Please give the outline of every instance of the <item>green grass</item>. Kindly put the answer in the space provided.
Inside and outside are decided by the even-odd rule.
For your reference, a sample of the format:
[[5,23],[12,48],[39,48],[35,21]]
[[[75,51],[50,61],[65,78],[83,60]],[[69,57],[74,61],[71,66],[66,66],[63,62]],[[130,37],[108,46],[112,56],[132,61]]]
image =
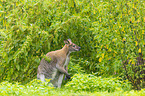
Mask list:
[[[143,89],[139,91],[134,90],[126,91],[124,90],[120,87],[117,88],[114,92],[102,91],[92,91],[94,92],[88,91],[83,91],[81,90],[77,91],[72,88],[73,89],[69,88],[68,88],[64,86],[61,87],[63,88],[57,88],[51,87],[51,84],[49,87],[47,82],[45,82],[43,83],[38,80],[34,79],[34,80],[26,84],[22,84],[24,85],[17,83],[10,83],[6,81],[0,83],[0,96],[144,96],[145,92],[145,89]],[[77,86],[76,84],[75,86]]]
[[[125,93],[125,91],[118,89],[118,91],[112,92],[110,93],[106,91],[107,92],[91,92],[81,91],[75,92],[71,90],[69,90],[65,88],[58,89],[58,88],[49,89],[46,87],[45,87],[41,89],[37,89],[37,87],[34,87],[32,86],[28,88],[26,86],[24,87],[22,84],[21,87],[16,87],[13,89],[9,89],[12,87],[8,86],[5,86],[6,89],[5,90],[1,88],[0,89],[1,90],[0,95],[3,96],[42,96],[40,95],[47,96],[144,96],[145,92],[145,89],[143,89],[139,91],[133,91],[135,90],[127,91]],[[24,88],[25,89],[20,88],[23,86]]]

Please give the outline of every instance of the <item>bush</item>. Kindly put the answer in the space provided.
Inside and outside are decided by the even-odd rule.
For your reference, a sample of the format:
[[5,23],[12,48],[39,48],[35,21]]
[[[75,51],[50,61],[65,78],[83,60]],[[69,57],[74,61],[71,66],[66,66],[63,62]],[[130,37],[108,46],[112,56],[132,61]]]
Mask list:
[[[14,83],[14,84],[7,82],[8,81],[2,82],[0,84],[0,95],[4,96],[7,95],[12,95],[16,96],[16,95],[18,96],[23,95],[27,95],[29,96],[35,94],[40,95],[44,95],[48,94],[48,90],[50,90],[54,88],[55,87],[52,87],[48,86],[48,82],[43,82],[43,83],[39,80],[34,79],[34,80],[28,83],[29,84],[22,85],[18,83]],[[47,81],[49,81],[48,79]]]
[[[26,82],[27,82],[35,78],[36,78],[37,70],[39,63],[42,58],[47,52],[62,48],[64,44],[63,40],[69,38],[74,40],[71,41],[73,41],[78,45],[83,45],[86,43],[79,37],[83,35],[83,39],[87,38],[92,34],[91,32],[87,34],[82,34],[85,32],[89,32],[89,29],[83,29],[87,26],[90,26],[89,21],[87,18],[80,18],[80,16],[72,16],[70,9],[65,8],[70,6],[69,2],[64,3],[63,1],[50,1],[46,0],[42,1],[36,0],[32,2],[30,1],[21,0],[21,1],[16,0],[11,0],[7,2],[3,1],[4,2],[0,1],[0,5],[2,6],[2,13],[0,19],[0,20],[4,22],[0,22],[0,33],[2,37],[0,37],[0,44],[2,45],[0,49],[1,56],[0,69],[0,79],[1,81],[6,80],[13,82],[13,81]],[[83,56],[76,53],[77,56]],[[76,38],[80,38],[79,40]],[[86,48],[88,47],[90,46],[86,46]]]
[[70,60],[68,67],[68,74],[69,72],[71,76],[72,76],[77,73],[81,73],[79,74],[84,73],[85,73],[85,71],[81,65],[86,63],[83,59],[83,58],[76,59],[71,57]]
[[[73,88],[72,87],[70,91],[70,87],[68,88],[69,87],[63,88],[56,88],[48,86],[47,87],[48,83],[47,82],[43,82],[43,83],[39,80],[38,80],[35,79],[30,82],[26,84],[22,85],[22,84],[16,82],[14,83],[6,82],[8,81],[2,82],[0,84],[0,96],[72,96],[77,95],[77,96],[79,95],[96,96],[100,95],[98,96],[118,96],[122,95],[125,96],[123,95],[127,96],[125,95],[134,96],[144,96],[145,92],[145,89],[143,89],[139,91],[133,91],[135,90],[128,91],[124,91],[121,89],[117,89],[117,91],[113,92],[109,92],[105,91],[105,93],[102,89],[102,92],[99,92],[95,91],[97,92],[93,91],[95,92],[88,91],[84,92],[86,91],[81,91],[75,92],[77,91]],[[102,79],[104,80],[103,77]],[[115,81],[117,80],[112,80]],[[49,81],[48,79],[47,81]]]
[[90,92],[99,91],[104,91],[113,92],[119,90],[124,90],[126,91],[131,89],[131,85],[128,83],[130,82],[122,81],[118,78],[107,78],[97,77],[93,75],[89,74],[75,74],[72,78],[72,80],[65,85],[65,87],[71,89],[69,90],[82,91],[92,91]]

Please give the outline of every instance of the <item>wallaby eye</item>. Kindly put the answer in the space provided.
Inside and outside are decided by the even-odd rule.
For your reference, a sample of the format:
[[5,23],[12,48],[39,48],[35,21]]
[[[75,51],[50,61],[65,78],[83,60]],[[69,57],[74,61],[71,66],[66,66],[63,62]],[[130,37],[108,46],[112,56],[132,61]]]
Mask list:
[[75,47],[75,45],[72,46]]

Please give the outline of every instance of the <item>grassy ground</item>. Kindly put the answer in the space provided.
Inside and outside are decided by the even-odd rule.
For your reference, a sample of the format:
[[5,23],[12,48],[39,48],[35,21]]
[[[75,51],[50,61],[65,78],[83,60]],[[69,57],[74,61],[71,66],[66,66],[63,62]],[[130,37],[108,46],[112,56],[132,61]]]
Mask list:
[[22,94],[18,92],[15,93],[15,92],[7,94],[1,93],[0,94],[2,96],[145,96],[145,90],[142,89],[141,91],[135,91],[133,90],[124,92],[122,91],[118,91],[110,93],[106,92],[83,92],[85,91],[75,92],[70,90],[64,89],[51,89],[53,90],[41,91],[35,91],[35,90],[27,92],[28,91],[24,91],[23,94]]
[[118,88],[115,92],[112,92],[110,93],[106,91],[100,92],[80,91],[75,91],[71,89],[68,89],[63,86],[63,87],[59,89],[60,88],[56,88],[50,87],[45,84],[35,84],[35,82],[31,82],[30,84],[22,85],[18,83],[13,84],[8,82],[1,82],[0,85],[0,96],[145,96],[145,89],[143,89],[139,91],[132,90],[130,91],[123,91],[123,90]]
[[113,93],[103,92],[91,92],[93,93],[89,92],[83,92],[85,91],[76,92],[70,91],[66,89],[56,89],[54,90],[54,89],[50,91],[51,92],[47,92],[49,93],[44,95],[47,96],[49,95],[54,96],[145,96],[145,90],[138,91],[134,91],[134,90],[124,92],[120,90],[121,91],[111,92]]

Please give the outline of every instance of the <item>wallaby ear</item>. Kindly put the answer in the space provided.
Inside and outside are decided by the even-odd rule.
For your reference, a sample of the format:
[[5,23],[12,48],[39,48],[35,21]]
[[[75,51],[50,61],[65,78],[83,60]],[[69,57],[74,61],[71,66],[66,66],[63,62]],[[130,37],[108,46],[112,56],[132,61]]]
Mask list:
[[69,40],[64,40],[65,45],[66,44],[70,44],[71,45],[72,44],[71,39],[67,39]]
[[68,39],[69,42],[71,42],[71,39]]
[[68,40],[64,40],[64,41],[65,44],[69,44],[69,41]]
[[70,46],[72,43],[71,39],[66,40],[69,41]]

